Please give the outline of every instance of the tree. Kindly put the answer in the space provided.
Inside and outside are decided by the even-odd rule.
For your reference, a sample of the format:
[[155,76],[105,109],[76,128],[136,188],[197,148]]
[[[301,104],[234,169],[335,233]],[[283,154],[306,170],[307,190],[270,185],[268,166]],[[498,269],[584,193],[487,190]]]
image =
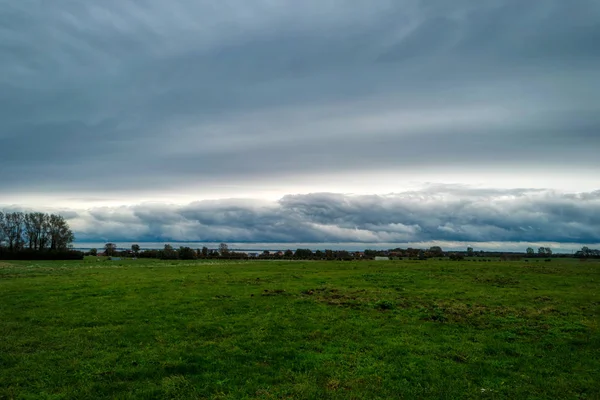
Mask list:
[[138,255],[140,250],[140,246],[137,244],[133,244],[131,247],[131,249],[135,256],[136,258]]
[[474,253],[474,249],[472,247],[468,247],[467,250],[467,256],[469,257],[473,257]]
[[[538,256],[543,256],[552,254],[552,249],[551,251],[549,247],[540,247],[538,250]],[[549,252],[551,253],[548,253]]]
[[336,258],[338,258],[344,260],[348,260],[352,258],[349,252],[345,250],[340,250],[336,252]]
[[203,248],[202,246],[201,254],[203,258],[206,258],[208,256],[209,250],[205,245]]
[[[47,243],[50,230],[50,215],[39,212],[33,212],[31,213],[24,214],[23,222],[24,226],[25,241],[28,245],[28,248],[32,250],[44,250]],[[60,234],[63,235],[62,242],[69,240],[69,235],[70,231],[66,222],[60,216],[59,221],[63,226],[63,232]]]
[[225,243],[220,243],[219,248],[219,252],[221,256],[225,256],[229,254],[229,249],[227,244]]
[[369,249],[365,249],[364,252],[365,256],[369,257],[373,257],[377,256],[379,252],[375,250]]
[[165,244],[163,249],[161,253],[161,258],[164,259],[177,259],[178,257],[178,252],[169,244]]
[[589,257],[590,255],[590,251],[589,247],[585,246],[581,248],[581,253],[583,257]]
[[431,246],[429,250],[429,255],[433,257],[439,257],[443,256],[443,251],[441,247],[439,246]]
[[2,230],[4,239],[7,243],[9,252],[18,251],[22,249],[22,245],[24,241],[23,237],[24,225],[24,214],[20,212],[5,213],[0,221],[0,230]]
[[529,256],[533,256],[534,254],[534,249],[530,247],[529,246],[526,250],[527,255]]
[[179,250],[179,259],[186,260],[192,260],[197,258],[196,252],[191,248],[189,247],[185,247],[181,246]]
[[106,243],[104,247],[106,257],[107,256],[113,256],[117,249],[117,245],[109,242],[110,243]]
[[296,258],[303,259],[311,259],[313,256],[313,252],[309,249],[297,249],[294,254],[295,259]]
[[24,221],[25,227],[25,232],[28,242],[29,249],[37,250],[37,232],[34,213],[29,213],[25,215]]
[[545,254],[546,256],[550,256],[552,255],[552,251],[551,248],[547,247],[545,249]]
[[97,256],[97,249],[95,248],[91,248],[89,252],[90,256]]
[[291,250],[289,249],[284,252],[284,257],[287,258],[292,258],[294,254],[295,253]]
[[74,236],[63,217],[55,214],[51,214],[49,218],[50,249],[52,250],[65,251],[74,240]]
[[3,241],[4,243],[7,239],[7,237],[4,230],[5,218],[4,214],[1,210],[0,213],[0,250],[3,246]]
[[45,214],[37,221],[38,227],[37,225],[39,235],[38,236],[38,250],[45,250],[48,245],[49,241],[50,223],[50,219],[49,215]]

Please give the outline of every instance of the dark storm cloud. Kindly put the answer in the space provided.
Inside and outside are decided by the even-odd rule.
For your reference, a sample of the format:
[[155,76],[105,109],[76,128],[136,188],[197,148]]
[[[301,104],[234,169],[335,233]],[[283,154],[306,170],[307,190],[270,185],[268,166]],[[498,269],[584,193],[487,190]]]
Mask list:
[[536,165],[555,171],[557,160],[569,160],[559,168],[598,168],[600,63],[600,4],[596,1],[465,1],[377,0],[360,5],[355,2],[305,1],[301,2],[227,1],[211,4],[189,0],[125,2],[115,1],[50,2],[4,1],[0,9],[0,169],[0,194],[23,190],[79,192],[118,191],[136,189],[161,191],[184,185],[210,186],[221,180],[259,182],[264,176],[289,176],[416,167],[475,166],[481,170],[510,162],[514,170]]
[[123,207],[97,208],[69,216],[79,240],[164,241],[174,240],[248,242],[355,242],[372,243],[450,241],[473,242],[537,242],[600,243],[600,191],[577,194],[566,194],[545,190],[516,189],[512,190],[478,189],[454,185],[430,186],[422,190],[383,195],[352,195],[325,193],[286,196],[276,202],[241,200],[202,201],[179,206],[154,203]]

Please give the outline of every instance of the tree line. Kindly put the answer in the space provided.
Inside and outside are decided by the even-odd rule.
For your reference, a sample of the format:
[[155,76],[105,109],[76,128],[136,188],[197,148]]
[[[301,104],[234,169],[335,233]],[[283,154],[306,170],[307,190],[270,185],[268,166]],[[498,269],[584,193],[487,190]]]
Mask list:
[[75,237],[64,217],[60,215],[37,212],[0,212],[0,258],[6,259],[10,258],[19,259],[59,259],[82,258],[83,253],[71,251],[71,245]]
[[[387,257],[393,259],[401,259],[424,260],[432,258],[447,258],[454,261],[479,258],[495,258],[505,261],[517,261],[523,258],[541,258],[572,257],[568,254],[557,254],[547,247],[541,247],[536,251],[530,247],[524,252],[476,251],[471,247],[467,247],[466,251],[444,251],[440,246],[433,246],[427,249],[411,248],[397,248],[385,250],[377,250],[367,249],[363,251],[329,250],[315,250],[299,248],[295,250],[270,251],[266,250],[259,253],[253,253],[237,252],[230,250],[226,243],[221,243],[215,250],[204,247],[200,249],[195,249],[185,246],[176,248],[169,244],[164,245],[164,249],[151,249],[141,250],[139,244],[133,244],[130,249],[118,250],[115,243],[107,243],[100,254],[97,249],[92,249],[86,254],[94,256],[98,255],[147,258],[192,260],[197,259],[276,259],[317,260],[368,260],[377,257]],[[600,251],[583,247],[581,251],[576,252],[573,257],[588,258],[600,258]]]
[[291,259],[314,260],[348,260],[362,258],[365,254],[358,252],[351,252],[343,250],[319,250],[313,251],[309,249],[303,249],[279,251],[270,251],[266,250],[251,256],[245,252],[238,252],[230,250],[227,244],[221,243],[217,249],[210,249],[206,247],[195,249],[185,246],[176,248],[169,244],[165,244],[163,249],[149,249],[141,250],[138,244],[131,245],[131,249],[123,249],[119,251],[116,244],[112,243],[106,243],[102,252],[98,252],[98,249],[91,249],[87,254],[93,256],[126,257],[168,259],[193,260],[198,259],[246,259],[250,258],[259,259]]
[[425,260],[431,258],[438,258],[447,257],[451,260],[460,261],[467,257],[499,257],[503,260],[512,260],[516,257],[520,259],[521,254],[492,253],[480,251],[476,253],[470,246],[465,253],[458,251],[447,252],[438,246],[433,246],[428,249],[409,248],[405,249],[398,248],[386,250],[375,250],[367,249],[363,251],[331,250],[332,249],[315,250],[299,248],[295,250],[270,251],[266,250],[258,253],[233,252],[226,243],[222,243],[215,249],[210,249],[206,247],[195,249],[185,246],[176,248],[169,244],[165,244],[163,249],[149,249],[141,250],[139,244],[133,244],[130,249],[119,249],[115,243],[106,243],[100,253],[97,249],[91,249],[87,254],[93,256],[99,255],[115,257],[129,257],[190,260],[201,259],[254,259],[275,260],[279,259],[312,260],[369,260],[378,257],[386,257],[394,259],[405,258],[416,260]]

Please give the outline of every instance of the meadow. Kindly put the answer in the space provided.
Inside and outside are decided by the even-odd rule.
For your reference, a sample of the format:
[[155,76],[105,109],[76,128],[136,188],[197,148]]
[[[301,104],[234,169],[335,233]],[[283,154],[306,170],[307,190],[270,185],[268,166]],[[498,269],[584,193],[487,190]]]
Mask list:
[[600,262],[566,259],[515,261],[448,260],[327,262],[313,261],[262,261],[228,262],[139,260],[110,261],[93,257],[80,261],[0,262],[0,399],[399,399],[600,399]]

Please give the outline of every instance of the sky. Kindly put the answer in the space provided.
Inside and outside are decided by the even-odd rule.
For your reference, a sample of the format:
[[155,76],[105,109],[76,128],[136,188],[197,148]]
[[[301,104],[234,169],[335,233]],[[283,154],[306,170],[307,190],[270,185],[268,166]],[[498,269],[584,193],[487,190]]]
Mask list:
[[372,0],[368,2],[337,0],[226,0],[54,1],[0,1],[0,209],[54,211],[65,215],[79,240],[146,241],[317,242],[397,243],[438,241],[479,243],[550,242],[573,244],[600,243],[600,2],[593,0],[481,0]]

